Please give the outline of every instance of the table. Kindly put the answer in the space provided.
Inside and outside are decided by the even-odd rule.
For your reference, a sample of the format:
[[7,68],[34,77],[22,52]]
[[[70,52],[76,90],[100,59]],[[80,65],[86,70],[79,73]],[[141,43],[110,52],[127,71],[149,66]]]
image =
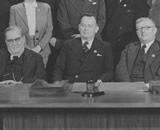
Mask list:
[[97,97],[89,98],[81,96],[81,92],[85,90],[85,83],[77,83],[75,84],[69,84],[71,91],[67,96],[61,97],[29,97],[29,93],[28,89],[32,84],[21,84],[13,86],[0,86],[0,105],[1,121],[0,121],[2,125],[0,129],[7,130],[82,130],[119,130],[160,130],[160,96],[156,95],[153,95],[146,91],[146,86],[142,83],[103,83],[100,87],[100,91],[105,91],[105,95]]

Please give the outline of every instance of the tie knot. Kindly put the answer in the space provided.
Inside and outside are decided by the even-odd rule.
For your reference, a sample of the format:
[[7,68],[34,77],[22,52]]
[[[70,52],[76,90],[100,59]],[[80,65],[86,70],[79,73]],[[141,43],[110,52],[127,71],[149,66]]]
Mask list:
[[90,49],[86,46],[90,43],[87,42],[84,42],[83,46],[82,44],[82,47],[85,53],[87,53],[89,50]]
[[145,49],[146,47],[146,45],[144,45],[143,44],[142,49]]

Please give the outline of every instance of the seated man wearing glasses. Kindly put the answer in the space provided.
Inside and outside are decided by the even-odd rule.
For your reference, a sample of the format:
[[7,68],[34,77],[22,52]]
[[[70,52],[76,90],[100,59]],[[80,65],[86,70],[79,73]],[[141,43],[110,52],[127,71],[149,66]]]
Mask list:
[[138,19],[137,18],[136,23],[137,35],[139,39],[139,41],[131,43],[132,44],[127,45],[125,49],[122,51],[121,55],[121,59],[119,63],[116,68],[116,79],[117,81],[128,82],[134,82],[143,81],[146,83],[147,83],[151,80],[156,79],[159,75],[160,77],[160,43],[155,39],[157,31],[156,25],[155,24],[150,18],[146,17],[143,17]]
[[37,53],[30,50],[24,48],[25,38],[22,34],[22,32],[20,28],[16,26],[10,26],[12,27],[8,27],[5,31],[5,40],[7,47],[7,48],[0,50],[0,81],[3,81],[3,83],[16,83],[18,82],[29,83],[33,82],[38,79],[45,79],[45,72],[44,65],[42,59],[42,57]]

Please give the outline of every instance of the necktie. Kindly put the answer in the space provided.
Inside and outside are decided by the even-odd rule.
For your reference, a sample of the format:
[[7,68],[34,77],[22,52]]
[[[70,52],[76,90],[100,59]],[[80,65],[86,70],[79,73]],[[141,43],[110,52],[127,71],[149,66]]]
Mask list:
[[143,57],[145,55],[145,51],[146,45],[143,45],[141,48],[141,53]]
[[85,54],[86,53],[89,51],[89,48],[86,46],[90,43],[86,42],[82,45],[82,48]]

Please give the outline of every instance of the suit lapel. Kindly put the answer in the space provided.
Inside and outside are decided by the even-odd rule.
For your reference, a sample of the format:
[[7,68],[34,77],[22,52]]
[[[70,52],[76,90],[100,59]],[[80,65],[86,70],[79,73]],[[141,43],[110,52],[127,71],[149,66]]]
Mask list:
[[150,48],[148,56],[147,56],[145,68],[146,70],[149,66],[149,65],[153,63],[157,56],[158,55],[160,54],[159,49],[160,49],[158,44],[159,43],[155,42],[151,45],[151,48]]
[[29,31],[28,25],[27,16],[24,3],[23,2],[18,10],[19,14],[21,17],[26,26],[27,30]]
[[[101,52],[100,48],[102,48],[101,45],[102,44],[99,44],[96,40],[95,38],[90,49],[87,55],[84,59],[82,64],[80,68],[80,71],[82,68],[82,71],[84,66],[85,68],[86,64],[88,67],[89,64],[88,63],[94,63],[92,62],[95,57],[95,53],[97,53]],[[94,66],[96,65],[92,64],[92,66]]]
[[[78,11],[80,14],[82,9],[83,3],[83,1],[81,0],[68,0],[73,6],[73,8],[74,6],[76,10],[78,10]],[[76,12],[76,11],[75,11],[75,12]]]
[[71,44],[71,49],[72,47],[73,55],[74,53],[76,57],[77,56],[78,59],[82,62],[83,61],[85,57],[84,58],[84,53],[83,53],[81,40],[80,38],[74,40],[76,40],[76,41],[72,43],[74,44]]
[[128,54],[128,69],[129,73],[131,73],[134,63],[139,51],[140,45],[139,41],[137,44],[136,42],[134,46],[130,48],[131,49],[127,51],[129,51]]
[[24,60],[23,73],[23,78],[25,79],[28,75],[29,70],[25,68],[29,68],[28,64],[29,66],[31,63],[30,62],[34,60],[32,60],[32,56],[29,52],[28,54],[28,50],[25,49],[24,54]]

